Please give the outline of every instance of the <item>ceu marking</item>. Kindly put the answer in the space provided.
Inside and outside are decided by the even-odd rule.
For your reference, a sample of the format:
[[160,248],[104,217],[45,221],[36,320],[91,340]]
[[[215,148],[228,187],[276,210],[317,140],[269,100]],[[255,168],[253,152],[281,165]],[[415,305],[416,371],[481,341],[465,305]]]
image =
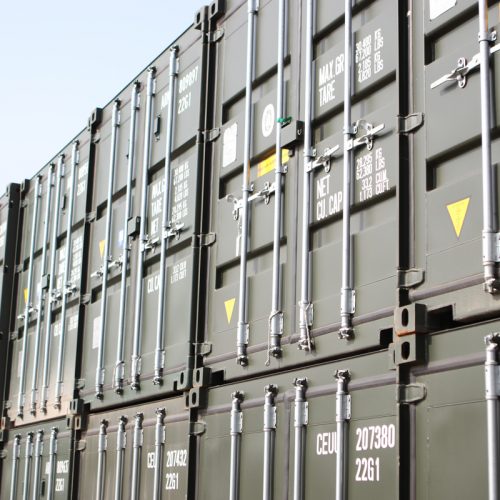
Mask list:
[[275,116],[275,110],[273,104],[268,104],[265,108],[262,117],[262,135],[267,138],[272,134],[274,128]]

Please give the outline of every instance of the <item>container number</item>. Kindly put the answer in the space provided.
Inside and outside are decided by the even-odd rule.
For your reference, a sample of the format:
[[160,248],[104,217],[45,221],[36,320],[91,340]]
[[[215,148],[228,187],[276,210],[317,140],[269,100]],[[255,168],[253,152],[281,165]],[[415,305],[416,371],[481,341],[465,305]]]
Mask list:
[[167,451],[166,456],[166,468],[177,467],[187,467],[187,450],[183,449],[178,450],[173,450]]
[[167,473],[166,476],[166,490],[178,490],[179,482],[179,480],[178,473]]
[[356,458],[356,473],[355,480],[359,482],[380,482],[380,460],[378,457],[374,458],[370,457],[366,458],[365,457],[361,458]]
[[370,426],[356,428],[356,434],[357,438],[356,451],[378,450],[379,449],[394,448],[395,444],[395,426],[393,423],[388,425]]
[[58,492],[63,492],[64,490],[65,482],[64,478],[56,478],[55,487],[55,491]]

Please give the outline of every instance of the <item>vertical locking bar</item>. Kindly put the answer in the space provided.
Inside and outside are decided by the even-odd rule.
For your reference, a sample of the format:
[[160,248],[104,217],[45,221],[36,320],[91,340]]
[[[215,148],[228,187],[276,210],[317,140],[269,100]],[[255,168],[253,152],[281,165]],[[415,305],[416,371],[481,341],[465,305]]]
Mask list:
[[79,141],[74,141],[72,151],[72,160],[69,208],[67,218],[65,256],[62,297],[61,318],[61,329],[59,342],[57,366],[54,400],[54,408],[59,409],[61,408],[63,377],[64,354],[66,337],[67,309],[68,295],[73,292],[73,285],[71,282],[72,246],[72,228],[75,200],[75,190],[77,174],[77,167],[79,163]]
[[348,383],[350,379],[350,372],[347,370],[337,370],[335,376],[337,380],[336,407],[337,437],[337,450],[336,473],[336,500],[346,500],[346,475],[347,453],[347,426],[351,416],[351,397],[348,393]]
[[41,185],[41,176],[37,175],[34,192],[33,210],[31,232],[29,262],[28,273],[27,292],[25,308],[23,318],[23,331],[22,350],[18,399],[17,406],[17,416],[22,418],[24,414],[26,383],[26,371],[28,340],[28,332],[30,317],[32,310],[32,298],[34,259],[36,241],[38,225],[39,202]]
[[488,29],[488,0],[479,0],[479,33],[478,37],[480,50],[481,111],[482,162],[483,215],[483,261],[485,288],[487,292],[494,293],[498,286],[496,282],[497,278],[496,265],[498,261],[498,226],[496,218],[496,191],[494,179],[494,172],[491,159],[491,118],[492,108],[490,54],[491,35]]
[[[276,126],[276,151],[275,184],[274,226],[273,245],[272,309],[269,320],[270,337],[269,354],[275,357],[281,357],[282,352],[281,339],[283,332],[283,313],[281,309],[281,264],[280,255],[282,223],[282,206],[283,200],[282,183],[284,175],[283,167],[281,131],[282,127],[278,119]],[[286,9],[285,0],[279,0],[278,33],[277,84],[277,102],[276,113],[279,118],[283,118],[285,114],[284,95],[284,69],[285,47],[285,25],[286,21],[285,17]]]
[[120,291],[119,322],[116,359],[114,378],[114,384],[115,392],[119,394],[123,393],[123,387],[125,375],[124,350],[124,344],[126,325],[127,275],[130,253],[128,230],[128,223],[131,216],[132,208],[132,182],[135,164],[136,148],[136,136],[138,104],[138,95],[140,87],[139,82],[135,82],[132,89],[131,102],[130,132],[129,139],[127,171],[126,200],[124,221],[123,222],[123,246]]
[[143,443],[143,428],[142,426],[144,417],[142,413],[138,412],[135,417],[135,421],[133,433],[133,448],[132,467],[131,490],[131,500],[137,500],[140,495],[140,472],[141,454]]
[[264,434],[264,449],[263,472],[263,500],[273,500],[274,472],[275,440],[276,433],[277,421],[275,398],[278,392],[278,387],[274,385],[268,385],[265,389],[264,418],[264,424],[263,428]]
[[154,363],[154,373],[153,384],[158,385],[163,382],[165,330],[164,320],[166,277],[166,257],[168,238],[168,231],[170,227],[169,215],[171,180],[171,160],[173,144],[173,138],[174,114],[176,91],[176,84],[179,70],[178,53],[179,47],[175,46],[170,49],[170,58],[169,87],[170,91],[167,122],[165,159],[162,226],[158,299],[158,309],[156,339],[156,345]]
[[123,484],[123,476],[124,454],[126,446],[126,432],[125,427],[127,422],[127,418],[125,416],[121,416],[119,421],[117,434],[116,453],[115,483],[115,493],[114,500],[122,500]]
[[[42,318],[44,317],[46,322],[50,322],[50,301],[46,301],[46,290],[42,285],[43,279],[47,272],[47,249],[49,238],[49,222],[51,210],[52,188],[55,164],[51,164],[48,169],[47,188],[47,198],[45,210],[43,239],[42,246],[42,253],[39,280],[39,284],[40,288],[39,292],[37,308],[37,317],[35,335],[35,341],[33,357],[33,369],[31,390],[30,403],[30,413],[35,416],[36,410],[36,394],[38,383],[38,368],[40,352]],[[54,216],[57,217],[57,211]]]
[[485,376],[485,396],[487,404],[488,472],[488,479],[489,493],[488,500],[499,500],[499,483],[498,468],[500,463],[499,454],[500,456],[499,411],[498,398],[500,394],[500,373],[498,359],[498,355],[500,340],[500,334],[496,333],[485,337],[486,347]]
[[111,146],[109,166],[108,185],[106,212],[105,240],[103,257],[102,272],[102,280],[100,312],[100,320],[95,387],[95,394],[96,398],[102,399],[105,374],[104,361],[104,340],[106,328],[107,312],[108,279],[109,263],[111,259],[110,250],[112,247],[112,211],[114,180],[116,164],[118,140],[118,131],[120,124],[120,100],[116,99],[113,106],[112,115]]
[[41,465],[43,450],[43,441],[44,431],[38,429],[35,444],[35,449],[34,453],[35,457],[34,469],[33,480],[33,489],[32,500],[39,500],[40,496],[39,493],[40,485],[41,469]]
[[26,435],[25,452],[24,477],[23,481],[23,485],[22,500],[28,500],[30,487],[30,477],[31,467],[33,452],[33,434],[34,433],[30,432]]
[[161,500],[162,496],[162,476],[163,452],[165,441],[165,426],[164,421],[166,414],[165,408],[158,408],[156,411],[155,440],[155,451],[154,474],[154,493],[153,500]]
[[51,324],[51,316],[52,302],[55,300],[53,296],[56,284],[57,243],[59,228],[59,217],[61,202],[61,193],[62,179],[64,176],[64,155],[60,155],[58,159],[56,185],[55,200],[50,247],[49,286],[46,296],[48,297],[46,306],[45,323],[45,337],[44,352],[42,372],[42,380],[41,391],[39,399],[40,403],[40,410],[45,413],[47,409],[48,393],[51,340],[52,331]]
[[294,416],[295,438],[294,461],[294,487],[293,500],[304,500],[304,467],[306,430],[308,422],[308,404],[306,398],[306,393],[308,385],[306,378],[299,378],[294,380],[295,390],[295,409]]
[[57,452],[57,446],[58,428],[54,427],[51,430],[49,450],[49,471],[47,485],[47,500],[53,500],[55,493],[55,478],[56,474]]
[[353,150],[348,147],[349,142],[354,134],[352,123],[352,103],[351,99],[352,91],[352,40],[353,36],[352,29],[352,0],[345,0],[345,47],[344,52],[345,56],[344,77],[344,154],[343,177],[343,209],[342,232],[342,277],[341,300],[341,326],[339,332],[339,338],[349,339],[353,336],[352,317],[354,310],[354,292],[352,288],[351,235],[351,194]]
[[100,424],[98,440],[98,459],[97,468],[96,491],[96,500],[104,500],[104,493],[106,466],[107,437],[108,420],[103,419]]
[[246,72],[245,111],[244,165],[243,172],[242,199],[241,232],[240,251],[240,270],[237,336],[237,363],[245,367],[248,363],[247,349],[249,332],[248,316],[248,297],[247,268],[249,229],[249,195],[251,191],[250,178],[250,167],[252,140],[253,110],[252,87],[254,71],[254,58],[256,19],[258,8],[258,0],[248,0]]
[[12,460],[11,477],[10,496],[10,500],[16,500],[17,494],[17,490],[18,470],[20,454],[20,445],[21,435],[15,435],[12,450]]
[[134,322],[133,347],[131,363],[131,388],[134,390],[140,390],[142,328],[142,303],[144,264],[144,255],[146,251],[147,236],[146,231],[146,227],[148,192],[148,173],[151,162],[152,150],[153,112],[153,103],[155,95],[155,79],[156,69],[152,67],[148,70],[147,89],[146,116],[144,139],[143,171],[141,191],[141,205],[139,247],[137,261],[135,303]]
[[304,127],[304,154],[302,224],[301,259],[301,296],[299,304],[299,349],[310,351],[313,347],[310,332],[312,324],[312,315],[313,307],[310,296],[310,267],[309,256],[310,250],[309,231],[311,196],[311,167],[314,157],[312,146],[312,108],[313,104],[312,85],[313,59],[313,45],[314,25],[313,21],[314,7],[314,0],[307,0],[306,28],[305,81],[305,95],[304,100],[305,104]]
[[243,416],[241,408],[241,404],[244,399],[244,393],[237,391],[232,394],[232,404],[230,428],[231,444],[230,467],[230,487],[229,500],[239,500],[240,461],[240,457],[241,441],[243,429]]

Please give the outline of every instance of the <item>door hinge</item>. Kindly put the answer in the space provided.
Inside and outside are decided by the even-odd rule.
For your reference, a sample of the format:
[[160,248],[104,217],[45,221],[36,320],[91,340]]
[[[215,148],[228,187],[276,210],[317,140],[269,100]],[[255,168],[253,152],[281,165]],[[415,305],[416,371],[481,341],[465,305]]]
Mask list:
[[200,234],[195,236],[196,244],[197,247],[208,247],[213,245],[216,241],[216,233],[214,232],[209,232],[211,233]]
[[75,388],[78,390],[83,390],[85,387],[85,379],[81,378],[80,379],[76,379],[75,384]]
[[204,342],[202,343],[197,343],[193,345],[195,345],[195,349],[196,355],[203,356],[208,356],[212,351],[212,343],[210,342]]
[[209,33],[208,36],[208,42],[211,43],[215,43],[219,41],[223,38],[225,33],[224,28],[221,28]]
[[404,116],[398,116],[397,129],[397,134],[406,134],[414,132],[420,128],[424,123],[424,115],[421,111]]
[[398,288],[404,289],[408,289],[413,288],[423,283],[425,278],[425,271],[422,269],[413,268],[415,269],[401,270],[397,270]]
[[218,139],[221,135],[220,128],[215,128],[213,129],[204,131],[204,138],[205,142],[212,142]]
[[396,397],[398,403],[403,404],[412,404],[417,403],[425,399],[427,395],[427,390],[425,385],[420,383],[412,383],[414,384],[402,385],[398,385],[396,389],[397,392]]
[[85,222],[88,223],[94,222],[96,219],[96,211],[92,211],[88,213],[87,213],[85,217]]
[[85,450],[86,448],[86,440],[79,440],[76,445],[76,451],[80,451],[80,452]]

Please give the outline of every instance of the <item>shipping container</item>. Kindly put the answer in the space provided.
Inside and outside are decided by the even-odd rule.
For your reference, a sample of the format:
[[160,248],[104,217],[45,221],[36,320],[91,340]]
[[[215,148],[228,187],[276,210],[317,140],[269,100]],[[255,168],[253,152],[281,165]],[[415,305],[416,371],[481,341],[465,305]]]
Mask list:
[[[16,278],[17,285],[16,317],[10,348],[10,380],[5,415],[18,426],[43,418],[65,417],[70,403],[75,397],[75,383],[79,369],[82,332],[83,293],[86,287],[89,228],[88,214],[91,200],[91,182],[93,170],[93,145],[91,135],[95,124],[89,119],[89,127],[82,132],[30,181],[25,183],[21,205],[22,228]],[[96,111],[92,119],[97,120],[100,113]]]
[[2,470],[2,479],[0,483],[0,497],[11,500],[32,498],[62,499],[73,499],[73,472],[75,455],[74,451],[75,437],[74,424],[80,424],[71,418],[64,418],[60,420],[49,421],[19,428],[1,431],[2,445],[0,462]]
[[192,498],[196,484],[189,480],[191,463],[195,462],[191,458],[198,426],[190,421],[191,412],[185,406],[184,396],[137,406],[129,406],[114,410],[92,414],[88,419],[85,430],[77,444],[79,466],[78,473],[80,479],[78,493],[74,498],[86,499],[93,498],[97,500],[113,498],[150,499],[179,499]]
[[194,365],[193,351],[198,319],[197,314],[200,281],[199,268],[200,217],[203,198],[205,131],[205,115],[209,49],[207,28],[209,21],[209,11],[204,7],[197,15],[196,23],[180,37],[103,110],[103,120],[96,133],[96,174],[94,180],[93,216],[89,252],[89,272],[83,341],[81,378],[78,383],[81,397],[96,409],[174,393],[189,387],[191,371]]

